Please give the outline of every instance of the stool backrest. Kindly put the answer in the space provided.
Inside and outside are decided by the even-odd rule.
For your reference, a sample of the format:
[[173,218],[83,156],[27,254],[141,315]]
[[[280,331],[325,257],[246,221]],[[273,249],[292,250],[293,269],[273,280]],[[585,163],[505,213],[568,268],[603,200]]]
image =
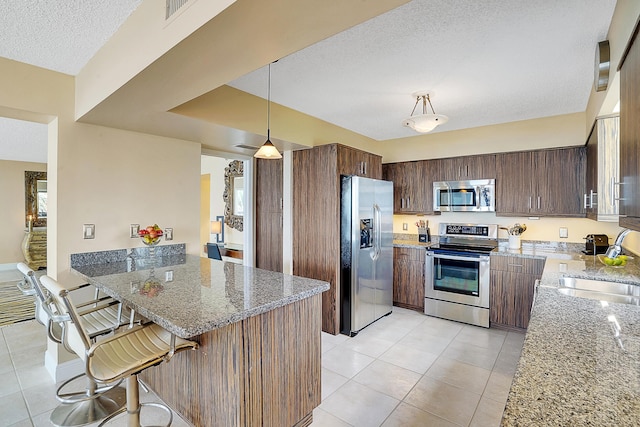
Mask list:
[[17,264],[17,268],[23,276],[26,283],[30,286],[34,293],[36,309],[35,314],[36,320],[43,325],[48,326],[50,317],[45,308],[44,307],[45,301],[49,298],[45,291],[41,285],[33,270],[24,263],[21,262]]
[[41,277],[41,284],[49,291],[51,298],[51,302],[56,315],[53,320],[57,320],[63,323],[63,345],[70,351],[75,352],[84,362],[86,359],[86,351],[90,348],[91,342],[89,337],[83,329],[79,320],[79,316],[68,294],[68,291],[53,279],[46,275]]

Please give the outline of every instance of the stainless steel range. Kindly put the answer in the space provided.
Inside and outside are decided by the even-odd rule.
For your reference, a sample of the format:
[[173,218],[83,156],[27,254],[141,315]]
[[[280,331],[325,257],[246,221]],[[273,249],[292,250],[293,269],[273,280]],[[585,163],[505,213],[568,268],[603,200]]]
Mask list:
[[439,244],[427,249],[425,279],[425,314],[489,328],[489,288],[490,274],[489,265],[490,261],[489,253],[498,246],[498,226],[494,224],[454,224],[440,223],[439,228]]

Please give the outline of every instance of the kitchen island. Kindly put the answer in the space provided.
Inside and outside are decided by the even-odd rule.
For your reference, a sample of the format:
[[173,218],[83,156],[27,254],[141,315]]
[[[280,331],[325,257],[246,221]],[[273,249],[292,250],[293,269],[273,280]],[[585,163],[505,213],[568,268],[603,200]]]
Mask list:
[[546,256],[546,264],[535,301],[520,360],[511,388],[502,421],[502,426],[636,426],[640,417],[640,309],[636,305],[617,304],[563,295],[557,289],[560,277],[574,277],[630,283],[640,286],[640,269],[636,259],[623,268],[604,267],[595,257],[576,253],[545,253],[540,251],[535,255]]
[[[329,286],[326,282],[302,278],[184,254],[138,259],[125,258],[121,255],[82,258],[93,263],[72,262],[72,269],[105,293],[123,302],[126,306],[178,336],[195,340],[200,344],[199,350],[179,353],[169,362],[144,371],[140,376],[165,402],[196,426],[305,426],[311,423],[313,410],[321,401],[320,385],[321,295]],[[96,258],[111,261],[95,263]]]

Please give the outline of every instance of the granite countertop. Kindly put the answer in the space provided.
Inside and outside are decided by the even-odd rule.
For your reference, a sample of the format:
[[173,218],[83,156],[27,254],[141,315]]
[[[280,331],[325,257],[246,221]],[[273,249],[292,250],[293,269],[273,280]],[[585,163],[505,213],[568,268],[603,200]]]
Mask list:
[[[556,289],[562,276],[599,279],[640,285],[640,264],[637,258],[629,261],[623,269],[603,266],[595,257],[576,252],[549,252],[538,290],[518,367],[511,388],[502,421],[502,426],[572,426],[637,425],[640,418],[640,307],[633,305],[608,303],[560,294]],[[520,256],[546,256],[542,252],[530,253],[521,250]],[[503,250],[491,255],[517,255],[515,251]]]
[[[182,338],[189,338],[315,295],[330,289],[328,282],[288,275],[190,255],[170,255],[156,258],[154,267],[149,258],[133,261],[129,259],[97,264],[74,265],[72,270],[109,295],[119,300],[142,315]],[[158,284],[162,289],[158,293]],[[153,282],[155,286],[148,286]]]
[[430,247],[432,244],[431,242],[423,243],[425,242],[420,242],[416,240],[393,240],[393,246],[395,247],[414,248],[420,249],[421,248],[425,249]]

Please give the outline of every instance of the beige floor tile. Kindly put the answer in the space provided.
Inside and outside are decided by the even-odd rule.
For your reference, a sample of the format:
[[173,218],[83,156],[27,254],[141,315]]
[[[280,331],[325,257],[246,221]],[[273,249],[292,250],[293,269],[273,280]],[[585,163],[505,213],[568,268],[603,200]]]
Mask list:
[[5,396],[11,395],[21,390],[19,382],[17,376],[13,370],[2,374],[0,374],[0,400]]
[[492,371],[486,386],[483,396],[498,402],[506,403],[513,378],[513,376],[504,374],[494,371]]
[[419,409],[403,402],[399,404],[397,408],[392,413],[382,425],[382,427],[458,427],[457,425],[430,413]]
[[360,332],[359,332],[358,336],[374,336],[380,339],[396,343],[410,332],[411,328],[403,325],[398,322],[392,323],[387,323],[387,318],[383,318],[377,322],[367,327]]
[[379,359],[397,366],[422,374],[427,371],[438,356],[434,354],[418,350],[412,347],[400,344],[397,344],[382,355]]
[[448,338],[454,338],[461,332],[464,326],[463,324],[442,319],[430,316],[425,316],[425,321],[411,332],[425,332],[430,335]]
[[26,368],[22,368],[15,370],[22,389],[27,389],[35,386],[44,385],[53,385],[54,382],[44,365],[36,366]]
[[330,370],[326,368],[322,368],[321,375],[321,390],[322,400],[323,400],[334,392],[347,382],[349,379]]
[[14,369],[12,361],[10,354],[6,353],[4,354],[0,354],[0,375],[14,371]]
[[346,341],[342,345],[342,347],[376,358],[385,352],[394,345],[394,341],[389,341],[379,337],[375,334],[363,335],[358,334],[358,335]]
[[500,425],[505,405],[504,403],[497,402],[482,396],[475,413],[469,426],[472,427],[499,427]]
[[344,421],[324,410],[320,408],[315,408],[313,412],[313,421],[310,427],[352,427],[352,425]]
[[398,404],[398,400],[353,381],[347,383],[321,403],[320,408],[348,423],[357,427],[361,426],[365,427],[380,426],[384,421],[388,417]]
[[19,391],[14,393],[2,396],[0,399],[0,414],[3,414],[0,418],[0,426],[10,426],[19,422],[29,419],[29,414],[23,398],[23,394]]
[[474,393],[481,395],[485,389],[488,379],[492,371],[486,369],[453,360],[448,358],[440,357],[429,369],[424,376],[435,379]]
[[11,425],[10,427],[33,427],[32,421],[30,419],[26,419],[24,420],[23,420]]
[[380,360],[376,360],[353,378],[354,381],[367,386],[372,389],[388,395],[401,401],[421,378],[421,374],[394,365]]
[[455,341],[466,343],[489,349],[500,349],[505,341],[508,332],[506,331],[495,329],[490,329],[469,325],[465,325],[459,334],[455,337]]
[[50,418],[52,411],[53,410],[49,410],[49,411],[43,413],[35,416],[32,416],[32,422],[34,427],[51,427],[52,425]]
[[429,334],[429,331],[415,330],[408,334],[398,342],[401,344],[422,351],[438,355],[442,353],[449,345],[452,341],[452,337],[437,336]]
[[443,358],[452,359],[489,370],[493,369],[495,363],[501,348],[489,348],[479,347],[472,344],[466,343],[456,340],[454,340],[442,353]]
[[467,426],[471,420],[481,396],[482,395],[465,390],[429,377],[425,376],[414,388],[405,399],[404,402],[456,424],[463,426]]
[[1,329],[0,330],[0,355],[4,355],[9,354],[9,351],[5,340],[3,330],[5,329],[3,328]]
[[56,387],[54,383],[49,385],[41,385],[22,390],[26,401],[29,412],[32,416],[40,414],[51,410],[57,407],[60,403],[55,397]]
[[12,358],[13,364],[16,370],[41,366],[44,364],[44,360],[46,348],[46,340],[39,345],[35,345],[31,348],[21,349],[18,351],[13,350],[10,354]]
[[322,367],[324,367],[347,378],[351,378],[375,360],[374,358],[352,350],[337,346],[322,355]]

